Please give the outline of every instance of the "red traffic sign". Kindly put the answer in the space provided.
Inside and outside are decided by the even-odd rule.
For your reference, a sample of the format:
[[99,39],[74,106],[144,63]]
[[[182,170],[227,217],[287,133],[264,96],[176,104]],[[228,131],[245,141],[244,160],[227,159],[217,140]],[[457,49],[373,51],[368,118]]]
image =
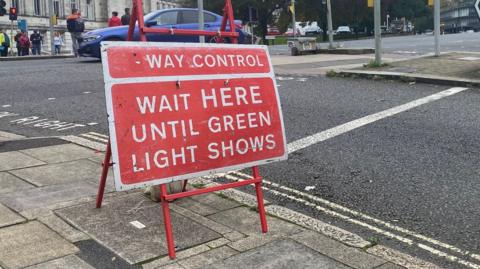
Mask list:
[[268,52],[265,46],[170,43],[104,42],[102,46],[102,56],[106,89],[106,97],[116,190],[123,190],[159,184],[263,164],[287,158],[284,128],[278,93]]

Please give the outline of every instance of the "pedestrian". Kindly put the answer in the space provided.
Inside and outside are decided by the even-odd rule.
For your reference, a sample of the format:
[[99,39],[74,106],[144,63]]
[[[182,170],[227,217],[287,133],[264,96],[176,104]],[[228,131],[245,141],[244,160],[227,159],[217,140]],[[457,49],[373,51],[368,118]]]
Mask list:
[[72,9],[72,13],[67,18],[67,28],[70,33],[72,40],[72,51],[75,57],[79,57],[78,51],[79,49],[79,45],[81,38],[81,36],[85,28],[85,25],[80,13],[77,9]]
[[21,31],[17,31],[17,33],[14,38],[14,40],[16,43],[17,52],[17,56],[21,56],[20,40],[19,42],[19,40],[21,35]]
[[63,40],[59,32],[55,32],[54,39],[55,55],[60,55],[61,51],[61,47],[63,46]]
[[121,26],[122,24],[121,20],[120,19],[119,17],[118,19],[118,12],[114,11],[112,12],[112,16],[109,20],[108,23],[108,27],[110,27]]
[[43,37],[39,34],[38,30],[34,30],[33,34],[31,34],[30,39],[30,40],[32,44],[32,55],[41,55],[41,44],[43,40]]
[[9,38],[7,33],[5,33],[3,29],[0,28],[0,57],[4,57],[8,56],[8,50],[10,46],[10,38]]
[[129,25],[130,21],[130,8],[125,8],[125,14],[121,17],[121,21],[122,25]]
[[27,56],[29,55],[29,51],[31,44],[27,34],[25,31],[22,31],[19,38],[20,52],[21,50],[20,56]]

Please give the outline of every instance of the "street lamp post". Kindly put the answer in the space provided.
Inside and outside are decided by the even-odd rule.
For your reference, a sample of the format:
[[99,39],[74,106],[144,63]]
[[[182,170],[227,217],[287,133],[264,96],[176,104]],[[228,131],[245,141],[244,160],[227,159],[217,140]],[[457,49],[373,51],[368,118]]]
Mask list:
[[381,53],[382,55],[381,49],[382,51],[381,40],[381,0],[374,0],[374,22],[375,42],[375,62],[378,66],[382,64],[382,58]]
[[439,43],[440,31],[440,0],[435,0],[434,5],[434,31],[435,51],[435,56],[440,56],[440,47]]
[[329,45],[329,49],[333,49],[333,28],[332,17],[331,4],[331,0],[326,0],[327,8],[327,19],[328,29]]
[[[198,8],[198,15],[199,13],[198,20],[199,25],[198,29],[200,30],[204,30],[204,15],[203,0],[197,0]],[[201,35],[200,37],[199,35],[199,42],[201,43],[205,43],[205,36]]]

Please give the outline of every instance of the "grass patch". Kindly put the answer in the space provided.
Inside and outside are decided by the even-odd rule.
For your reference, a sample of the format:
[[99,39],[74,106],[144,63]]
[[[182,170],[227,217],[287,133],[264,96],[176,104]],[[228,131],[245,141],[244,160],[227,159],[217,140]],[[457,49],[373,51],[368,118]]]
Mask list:
[[329,70],[328,72],[327,70],[326,76],[329,77],[335,77],[337,76],[337,72],[333,70]]
[[379,68],[388,66],[388,64],[386,63],[378,64],[375,60],[371,60],[366,64],[364,64],[364,67],[369,68]]
[[190,184],[193,188],[200,189],[206,188],[205,187],[206,185],[202,183],[193,183],[195,184]]

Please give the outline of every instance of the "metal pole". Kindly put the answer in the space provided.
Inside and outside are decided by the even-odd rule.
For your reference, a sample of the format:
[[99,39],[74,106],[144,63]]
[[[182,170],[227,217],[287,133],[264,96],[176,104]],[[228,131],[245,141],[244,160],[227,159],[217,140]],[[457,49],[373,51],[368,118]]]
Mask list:
[[13,31],[14,33],[14,25],[13,21],[11,21],[11,25],[10,40],[10,56],[13,56],[14,54],[13,50],[14,36]]
[[293,37],[295,41],[296,35],[296,20],[295,15],[296,17],[295,8],[295,0],[291,0],[291,6],[293,6],[293,9],[291,9],[292,15],[292,23],[293,27],[292,25]]
[[53,55],[55,54],[54,41],[54,35],[53,20],[52,20],[54,12],[53,4],[53,0],[49,0],[48,2],[49,6],[49,25],[50,37],[51,55]]
[[333,49],[333,26],[332,19],[331,4],[331,0],[327,0],[327,19],[328,29],[329,45],[329,49]]
[[[198,19],[199,26],[198,29],[200,30],[204,30],[204,13],[203,0],[197,0],[198,6],[198,10],[199,14]],[[205,43],[205,36],[201,35],[203,36],[199,36],[199,39],[200,43]]]
[[440,32],[440,0],[435,0],[434,5],[434,31],[435,51],[435,56],[440,56],[440,46],[439,42]]
[[382,55],[381,32],[381,0],[374,0],[374,21],[375,41],[375,62],[378,66],[382,64],[382,58],[381,60]]

